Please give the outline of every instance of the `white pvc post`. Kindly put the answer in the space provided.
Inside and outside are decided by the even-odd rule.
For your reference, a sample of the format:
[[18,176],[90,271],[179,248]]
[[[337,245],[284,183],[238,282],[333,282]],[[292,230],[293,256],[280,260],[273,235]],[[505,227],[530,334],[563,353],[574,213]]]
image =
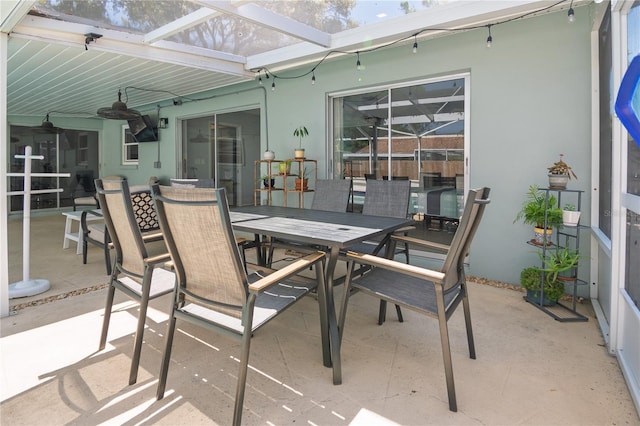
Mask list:
[[50,284],[48,280],[42,279],[30,279],[30,221],[31,215],[30,211],[31,199],[31,179],[32,159],[44,159],[43,155],[32,156],[32,146],[25,146],[25,155],[15,155],[15,158],[22,158],[25,162],[24,166],[23,209],[23,280],[9,285],[9,299],[13,298],[30,296],[42,293],[50,288]]

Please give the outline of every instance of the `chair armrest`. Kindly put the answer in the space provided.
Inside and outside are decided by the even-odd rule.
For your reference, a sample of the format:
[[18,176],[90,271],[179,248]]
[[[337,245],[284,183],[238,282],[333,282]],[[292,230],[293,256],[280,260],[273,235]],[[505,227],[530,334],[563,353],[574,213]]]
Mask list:
[[281,269],[277,270],[271,274],[249,285],[249,291],[259,293],[271,286],[278,283],[287,278],[309,268],[310,266],[323,260],[326,256],[324,252],[315,252],[303,257]]
[[100,213],[96,211],[92,210],[83,210],[81,215],[81,219],[80,222],[83,233],[85,235],[89,233],[87,222],[87,215],[90,215],[98,217],[102,217],[104,216]]
[[449,250],[450,246],[445,244],[438,243],[430,241],[404,235],[392,234],[391,238],[399,242],[402,242],[427,248],[430,248],[440,250],[446,252]]
[[364,254],[353,252],[347,252],[347,259],[358,263],[365,264],[395,271],[421,279],[437,282],[441,282],[444,279],[445,273],[428,269],[376,256],[372,255]]

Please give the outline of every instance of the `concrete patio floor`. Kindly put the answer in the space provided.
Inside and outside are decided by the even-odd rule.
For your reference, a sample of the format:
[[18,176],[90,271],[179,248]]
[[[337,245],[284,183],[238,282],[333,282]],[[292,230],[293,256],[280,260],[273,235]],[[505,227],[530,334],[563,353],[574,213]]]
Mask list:
[[[253,336],[243,423],[250,425],[351,425],[393,424],[416,425],[640,425],[640,421],[615,358],[608,354],[589,302],[579,304],[580,312],[590,318],[588,322],[560,323],[523,301],[520,291],[485,284],[469,283],[477,359],[469,359],[461,309],[449,322],[459,412],[449,412],[437,321],[406,311],[404,324],[391,315],[383,326],[377,326],[378,301],[359,293],[351,298],[342,349],[343,385],[333,386],[330,369],[322,366],[317,303],[310,296]],[[151,302],[137,385],[127,386],[137,305],[118,294],[106,349],[97,353],[106,290],[99,285],[108,282],[100,250],[90,246],[89,263],[84,266],[74,247],[62,250],[64,218],[58,215],[32,217],[31,278],[49,278],[52,288],[44,294],[10,301],[17,314],[1,319],[0,423],[8,425],[98,424],[231,424],[240,341],[178,322],[165,399],[154,400],[170,296]],[[10,282],[22,280],[20,220],[9,220]]]

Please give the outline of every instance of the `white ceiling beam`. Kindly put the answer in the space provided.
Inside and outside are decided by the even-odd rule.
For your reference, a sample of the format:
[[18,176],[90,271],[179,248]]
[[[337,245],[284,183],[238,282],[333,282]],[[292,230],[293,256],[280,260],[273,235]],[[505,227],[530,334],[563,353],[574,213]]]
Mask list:
[[2,0],[0,3],[0,32],[8,33],[12,31],[15,26],[25,17],[36,2],[36,0]]
[[181,32],[215,17],[221,15],[221,12],[204,7],[185,16],[179,18],[166,25],[160,27],[146,34],[143,39],[144,43],[151,44],[169,37]]
[[278,14],[252,3],[242,4],[238,6],[227,1],[219,0],[194,0],[194,2],[203,6],[218,10],[224,13],[233,15],[245,20],[252,22],[260,26],[269,28],[275,31],[287,34],[295,38],[320,46],[327,48],[331,45],[331,35],[297,21]]
[[65,22],[34,16],[27,16],[11,33],[11,37],[39,40],[55,44],[74,46],[84,49],[84,34],[91,32],[101,34],[101,37],[87,47],[96,50],[120,54],[140,59],[145,59],[212,71],[253,78],[253,74],[244,69],[244,57],[213,50],[166,41],[158,41],[151,46],[143,42],[144,36],[125,32],[93,27],[88,25]]

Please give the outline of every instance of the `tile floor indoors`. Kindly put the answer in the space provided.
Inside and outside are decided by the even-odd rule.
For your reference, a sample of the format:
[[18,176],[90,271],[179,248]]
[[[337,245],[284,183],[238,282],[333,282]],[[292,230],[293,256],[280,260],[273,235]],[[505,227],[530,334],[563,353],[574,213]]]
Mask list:
[[[295,306],[253,337],[243,423],[250,425],[390,425],[394,424],[413,425],[639,425],[640,420],[614,357],[608,355],[589,302],[578,305],[581,312],[589,317],[589,322],[560,323],[523,301],[520,291],[470,282],[470,298],[478,359],[469,360],[461,308],[449,322],[459,412],[449,412],[442,362],[437,321],[406,311],[404,324],[391,315],[383,326],[376,325],[378,301],[358,293],[351,300],[342,349],[343,385],[332,385],[331,370],[322,366],[317,305],[311,296]],[[88,265],[83,265],[74,248],[62,250],[64,219],[60,214],[32,217],[30,277],[49,279],[52,289],[40,295],[9,301],[16,313],[1,320],[0,423],[10,425],[107,424],[164,424],[168,425],[225,424],[231,423],[239,341],[179,322],[164,400],[154,400],[170,296],[151,302],[138,383],[128,387],[127,381],[137,305],[122,296],[117,297],[107,348],[97,353],[102,314],[107,278],[100,249],[90,246]],[[21,220],[12,217],[9,221],[9,282],[22,280]]]

